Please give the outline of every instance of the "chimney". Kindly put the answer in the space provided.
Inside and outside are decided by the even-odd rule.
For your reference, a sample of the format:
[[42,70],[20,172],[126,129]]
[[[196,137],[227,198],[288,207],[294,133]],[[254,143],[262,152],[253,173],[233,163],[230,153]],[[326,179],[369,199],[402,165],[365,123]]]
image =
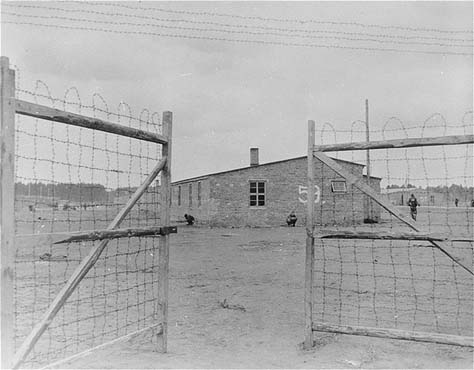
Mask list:
[[250,166],[258,166],[259,164],[259,149],[257,148],[250,148]]

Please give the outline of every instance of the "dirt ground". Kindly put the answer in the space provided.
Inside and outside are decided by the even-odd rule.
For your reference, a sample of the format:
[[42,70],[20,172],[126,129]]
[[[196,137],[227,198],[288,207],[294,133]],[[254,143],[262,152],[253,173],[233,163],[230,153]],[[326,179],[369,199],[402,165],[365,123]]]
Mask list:
[[[179,227],[179,234],[171,236],[168,354],[157,353],[147,337],[140,337],[96,351],[84,357],[59,366],[61,368],[431,368],[445,369],[452,368],[473,369],[473,349],[460,347],[323,333],[316,333],[316,347],[308,351],[302,350],[300,345],[304,336],[303,296],[304,276],[304,248],[305,228],[247,229],[213,229],[194,227]],[[228,308],[221,305],[225,298]]]

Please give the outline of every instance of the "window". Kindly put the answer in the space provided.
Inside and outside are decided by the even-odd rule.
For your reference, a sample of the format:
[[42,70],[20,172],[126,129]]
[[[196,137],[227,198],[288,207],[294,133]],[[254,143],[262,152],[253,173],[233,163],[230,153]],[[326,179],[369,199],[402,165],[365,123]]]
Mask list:
[[433,204],[435,203],[435,196],[434,195],[430,195],[430,203]]
[[332,192],[337,193],[343,193],[347,192],[346,186],[346,182],[341,180],[335,180],[331,181],[331,188]]
[[178,206],[181,206],[181,186],[178,186],[178,196],[177,198]]
[[261,207],[265,206],[265,182],[263,181],[250,181],[250,206],[255,207]]
[[198,188],[197,192],[198,192],[197,196],[198,202],[198,207],[202,206],[201,205],[201,182],[198,182]]
[[191,208],[192,204],[192,185],[190,182],[189,187],[189,205]]

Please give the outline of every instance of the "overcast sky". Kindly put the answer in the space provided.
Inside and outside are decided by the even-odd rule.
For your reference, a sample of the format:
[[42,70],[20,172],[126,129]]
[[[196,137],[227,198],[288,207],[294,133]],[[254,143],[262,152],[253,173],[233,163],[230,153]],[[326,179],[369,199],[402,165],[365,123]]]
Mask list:
[[[68,87],[77,86],[83,101],[89,102],[93,92],[100,92],[113,107],[125,100],[136,113],[145,108],[156,111],[171,110],[174,114],[173,180],[249,165],[249,147],[260,147],[260,161],[265,162],[304,155],[306,151],[307,120],[312,118],[319,125],[330,121],[337,130],[350,129],[352,121],[364,119],[364,100],[369,98],[372,129],[380,129],[389,117],[396,116],[408,125],[420,124],[432,113],[440,112],[450,124],[460,123],[464,113],[473,109],[473,55],[433,54],[406,51],[442,51],[472,53],[472,47],[447,47],[427,46],[421,43],[460,44],[453,39],[472,39],[472,2],[169,2],[111,3],[107,5],[72,3],[2,3],[2,20],[16,23],[2,23],[2,51],[21,71],[21,87],[33,89],[35,79],[46,81],[55,96],[61,97]],[[185,19],[182,23],[159,23],[173,26],[218,28],[217,24],[232,24],[231,30],[261,32],[261,27],[323,31],[319,36],[330,35],[334,38],[318,39],[230,32],[189,30],[156,27],[157,19]],[[311,47],[183,38],[191,36],[317,44],[331,47]],[[346,40],[336,37],[361,38],[360,33],[374,34],[380,41],[397,35],[399,41],[415,40],[421,44],[409,44]],[[118,33],[39,26],[39,24],[167,34],[169,36]],[[403,51],[363,50],[368,49],[394,48]],[[318,21],[298,24],[293,19]],[[154,27],[136,25],[156,22]],[[116,13],[105,17],[97,12]],[[342,22],[358,23],[363,25],[348,25]],[[379,26],[396,26],[401,28],[384,28]],[[351,48],[334,48],[334,44]],[[34,4],[33,8],[17,6]],[[28,26],[20,22],[37,23]],[[422,32],[412,28],[432,30]],[[411,39],[414,35],[425,37]]]

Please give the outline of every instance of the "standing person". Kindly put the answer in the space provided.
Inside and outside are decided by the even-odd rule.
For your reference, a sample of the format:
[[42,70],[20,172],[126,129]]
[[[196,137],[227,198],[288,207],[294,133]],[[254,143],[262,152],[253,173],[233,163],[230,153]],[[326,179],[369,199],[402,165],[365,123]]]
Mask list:
[[458,207],[459,199],[457,198],[455,198],[455,206]]
[[417,200],[414,195],[412,193],[408,201],[408,205],[410,208],[410,213],[412,218],[416,221],[417,213],[417,208],[419,205],[418,201]]

